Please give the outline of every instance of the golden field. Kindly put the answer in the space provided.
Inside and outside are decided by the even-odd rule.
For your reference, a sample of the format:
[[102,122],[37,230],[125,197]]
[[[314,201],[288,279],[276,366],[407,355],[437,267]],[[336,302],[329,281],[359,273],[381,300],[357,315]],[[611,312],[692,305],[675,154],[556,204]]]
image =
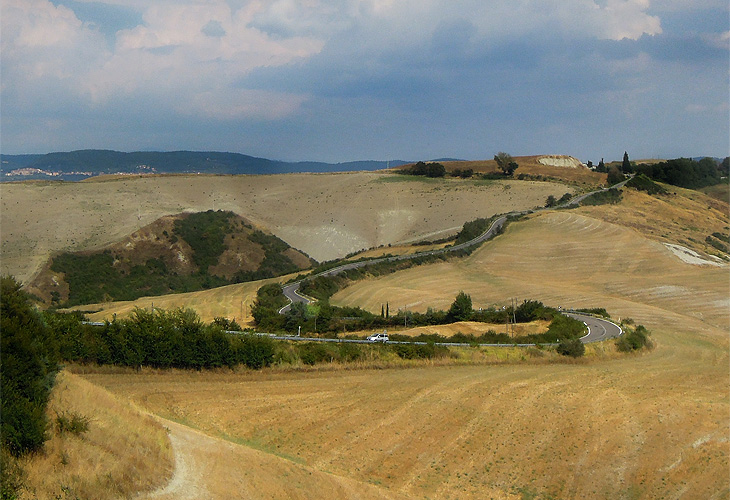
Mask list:
[[[62,371],[57,377],[47,412],[51,423],[50,438],[45,444],[43,452],[23,459],[21,463],[26,473],[25,487],[20,493],[20,499],[82,498],[105,499],[130,498],[140,492],[152,491],[171,477],[175,465],[167,431],[156,419],[142,412],[124,396],[118,397],[69,372]],[[58,415],[66,416],[77,415],[89,420],[89,430],[79,435],[60,432],[55,424]]]
[[354,251],[383,245],[437,238],[456,233],[466,221],[503,212],[542,205],[550,194],[559,197],[571,189],[556,183],[517,181],[470,181],[446,179],[433,182],[381,172],[357,172],[337,174],[304,174],[245,176],[221,176],[187,175],[110,178],[73,183],[51,182],[3,183],[0,201],[1,224],[0,271],[27,283],[54,252],[87,250],[112,244],[163,216],[188,211],[229,210],[268,230],[288,243],[319,261],[342,257]]
[[[622,204],[539,213],[509,225],[506,231],[465,258],[412,268],[390,275],[357,282],[333,296],[333,304],[360,306],[375,312],[387,301],[391,310],[446,309],[461,289],[471,295],[475,308],[531,299],[562,307],[605,307],[615,319],[631,318],[651,330],[654,350],[634,355],[617,354],[611,342],[590,347],[588,357],[577,361],[531,359],[515,349],[447,362],[426,362],[396,365],[334,365],[305,370],[276,367],[256,372],[243,370],[198,372],[80,369],[70,390],[97,395],[78,406],[82,414],[109,399],[155,415],[169,431],[169,440],[147,448],[142,462],[157,460],[152,478],[117,495],[122,498],[140,492],[142,498],[403,498],[730,499],[730,266],[688,265],[663,244],[682,244],[705,254],[704,235],[730,227],[727,205],[693,191],[656,199],[627,189]],[[393,188],[394,196],[367,203],[362,195],[362,214],[348,213],[348,195],[336,192],[345,176],[332,175],[333,189],[313,199],[333,204],[328,217],[360,228],[377,225],[377,203],[409,203],[443,226],[484,215],[481,196],[505,199],[489,205],[503,211],[522,182],[496,183],[420,182],[373,174],[345,174],[359,176],[365,193]],[[207,319],[217,315],[237,317],[250,306],[257,284],[241,284],[216,290],[144,299],[158,307],[194,307]],[[566,186],[528,183],[536,190],[518,203],[540,205],[548,194],[562,195]],[[316,229],[328,223],[316,211],[306,226],[311,241],[325,241],[328,233]],[[408,230],[425,237],[407,217],[395,216],[393,222],[407,226],[391,233],[406,241]],[[438,330],[445,335],[497,326],[465,323]],[[132,304],[108,304],[98,317],[128,311]],[[327,176],[291,176],[302,184],[310,177],[322,182]],[[106,454],[99,461],[101,469],[116,462]],[[138,186],[158,186],[156,178],[146,178]],[[277,233],[283,227],[261,223]],[[301,189],[279,186],[279,192]],[[271,220],[286,214],[265,214]]]
[[[220,373],[88,374],[86,378],[160,416],[185,423],[209,435],[266,451],[288,466],[293,462],[332,474],[331,482],[343,477],[379,488],[359,497],[400,496],[415,498],[607,498],[728,498],[730,360],[728,356],[728,268],[685,264],[662,245],[631,229],[570,212],[548,212],[510,226],[505,234],[488,243],[466,259],[410,269],[385,277],[357,283],[335,296],[338,303],[367,305],[375,310],[384,299],[414,309],[448,306],[458,289],[471,294],[476,306],[507,302],[511,296],[538,299],[555,306],[606,306],[615,317],[630,317],[652,330],[656,349],[640,355],[624,355],[563,364],[510,363],[377,369]],[[298,496],[305,499],[312,492],[303,485]],[[276,497],[263,488],[260,498]]]

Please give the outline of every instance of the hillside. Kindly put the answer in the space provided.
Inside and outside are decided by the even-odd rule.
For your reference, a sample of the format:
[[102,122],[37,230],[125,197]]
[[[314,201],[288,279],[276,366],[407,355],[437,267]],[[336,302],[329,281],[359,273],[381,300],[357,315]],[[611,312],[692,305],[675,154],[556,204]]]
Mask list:
[[[596,186],[606,182],[606,174],[594,172],[589,169],[574,157],[563,155],[535,155],[533,156],[522,156],[514,157],[514,161],[518,163],[518,167],[514,174],[516,178],[531,178],[555,180],[589,186]],[[476,174],[487,174],[499,172],[498,166],[495,160],[459,161],[448,160],[439,162],[451,173],[457,170],[471,170]],[[407,168],[412,164],[407,164],[400,168]]]
[[[47,412],[49,422],[53,423],[48,430],[49,440],[45,443],[44,451],[24,458],[21,463],[27,474],[24,488],[20,492],[19,499],[92,498],[102,500],[134,497],[138,492],[152,491],[168,481],[172,474],[175,464],[166,426],[157,419],[142,411],[125,396],[116,396],[67,371],[62,371],[57,377]],[[78,435],[72,432],[60,432],[57,423],[58,416],[69,418],[79,416],[88,420],[88,430]]]
[[[159,495],[164,498],[196,497],[227,498],[245,492],[250,499],[325,496],[439,498],[725,498],[728,487],[730,403],[727,390],[730,368],[728,280],[730,268],[703,239],[730,227],[727,206],[695,191],[656,196],[625,189],[621,203],[544,212],[510,224],[504,233],[465,257],[357,282],[333,296],[333,304],[362,306],[377,313],[386,301],[392,311],[448,307],[458,290],[470,293],[476,308],[529,298],[564,307],[604,307],[615,317],[648,327],[656,349],[637,355],[610,354],[612,343],[596,345],[593,359],[556,364],[542,362],[539,352],[523,351],[521,357],[504,363],[442,366],[426,363],[413,369],[327,365],[301,371],[275,368],[259,371],[88,373],[83,377],[161,417],[184,425],[170,424],[172,446],[182,469]],[[301,184],[296,191],[280,184],[258,185],[255,205],[265,202],[261,190],[292,209],[319,202],[333,215],[362,231],[377,220],[368,201],[376,188],[390,188],[399,196],[376,198],[387,209],[395,201],[414,210],[428,204],[438,205],[439,213],[425,212],[440,224],[484,210],[479,201],[495,199],[507,206],[519,188],[546,189],[530,195],[544,200],[547,185],[559,196],[566,188],[558,184],[525,182],[423,181],[398,176],[362,177],[327,177],[329,190],[311,183],[305,187],[324,193],[307,197]],[[185,294],[141,299],[134,303],[167,307],[202,305],[209,316],[245,317],[258,282]],[[697,251],[697,260],[683,260],[668,243]],[[101,315],[129,309],[132,303],[112,304]],[[311,231],[322,220],[286,212],[307,222]],[[472,332],[476,325],[463,323],[449,328]],[[394,214],[392,223],[407,225],[410,219]],[[360,213],[348,213],[349,201],[362,206]],[[291,176],[303,185],[308,177]],[[166,204],[165,186],[158,200]],[[335,187],[354,189],[340,194]]]
[[727,393],[729,370],[727,267],[686,264],[660,242],[646,237],[635,229],[592,217],[578,210],[543,213],[509,226],[505,232],[464,259],[414,268],[388,276],[358,282],[334,296],[334,302],[378,309],[384,300],[394,309],[446,308],[458,289],[471,293],[475,306],[507,303],[512,298],[535,298],[566,307],[606,307],[614,318],[631,319],[650,328],[656,349],[644,354],[549,366],[528,360],[499,366],[427,366],[411,369],[318,370],[310,372],[275,371],[241,374],[210,374],[88,375],[89,380],[119,394],[127,395],[159,415],[184,421],[211,436],[219,435],[348,479],[379,485],[386,494],[423,498],[504,498],[722,498],[728,487],[730,402]]
[[184,212],[223,210],[242,215],[255,226],[265,228],[287,243],[319,261],[339,258],[361,249],[424,239],[435,239],[457,232],[464,222],[498,213],[543,205],[549,194],[558,197],[574,189],[555,183],[528,181],[483,181],[447,179],[430,182],[376,171],[339,174],[301,174],[246,176],[163,176],[92,180],[80,183],[40,182],[3,184],[1,197],[2,239],[0,250],[0,272],[13,275],[27,284],[55,252],[78,252],[106,247],[164,216]]
[[253,227],[248,221],[230,212],[212,211],[163,217],[116,243],[97,250],[72,253],[67,252],[54,255],[26,289],[49,304],[73,305],[116,300],[131,300],[143,296],[191,291],[234,283],[273,277],[311,267],[314,262],[309,257],[275,237]]
[[164,152],[124,152],[105,150],[80,150],[68,152],[57,152],[40,155],[0,155],[0,179],[8,180],[44,179],[51,178],[69,180],[78,180],[106,174],[146,174],[157,173],[162,174],[183,173],[228,174],[273,174],[299,172],[339,172],[359,170],[375,170],[385,168],[389,165],[399,165],[405,163],[400,161],[355,161],[335,164],[322,162],[287,162],[249,156],[237,153],[184,151]]

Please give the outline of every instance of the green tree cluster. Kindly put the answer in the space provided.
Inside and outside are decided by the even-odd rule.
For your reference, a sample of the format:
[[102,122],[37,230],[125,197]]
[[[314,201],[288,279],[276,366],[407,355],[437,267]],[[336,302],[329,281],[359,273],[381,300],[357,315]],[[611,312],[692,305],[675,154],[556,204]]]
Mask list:
[[497,162],[498,168],[502,171],[504,175],[511,177],[519,166],[512,156],[507,153],[503,152],[499,152],[494,156],[494,160]]
[[[162,259],[152,258],[141,264],[133,266],[126,272],[115,264],[115,256],[108,250],[92,253],[62,253],[52,259],[51,270],[64,274],[64,280],[69,284],[69,297],[64,305],[69,306],[113,300],[132,300],[144,296],[193,291],[212,288],[234,283],[264,279],[294,272],[300,269],[284,252],[291,247],[277,237],[255,230],[248,237],[252,242],[261,246],[264,251],[264,259],[257,270],[238,272],[230,279],[210,273],[209,268],[217,264],[221,255],[226,249],[225,237],[233,231],[232,220],[235,216],[231,211],[211,211],[195,213],[176,221],[170,241],[180,238],[193,249],[193,260],[199,270],[189,275],[177,274],[170,271]],[[56,306],[60,301],[56,295]]]
[[717,184],[721,182],[723,176],[728,174],[723,171],[725,163],[719,163],[711,158],[704,158],[698,161],[687,158],[679,158],[653,164],[640,164],[636,166],[636,172],[644,175],[653,180],[685,188],[695,189]]
[[628,352],[640,350],[645,348],[650,349],[654,346],[649,338],[650,332],[642,325],[638,325],[633,330],[627,329],[622,336],[620,336],[616,342],[616,345],[619,351],[624,352]]
[[665,189],[655,182],[650,179],[644,174],[635,174],[625,185],[628,187],[647,192],[649,195],[663,195],[668,193],[666,189]]
[[421,176],[432,178],[438,178],[446,176],[446,168],[441,163],[433,162],[428,162],[418,161],[416,164],[409,168],[402,169],[401,173],[408,175]]
[[2,277],[0,283],[0,305],[1,355],[0,386],[2,394],[0,401],[1,409],[2,448],[15,458],[39,449],[46,438],[47,421],[45,411],[59,366],[58,344],[52,330],[47,327],[42,317],[31,305],[29,297],[21,289],[20,284],[10,277]]
[[188,309],[162,310],[157,308],[153,311],[137,308],[129,318],[107,322],[102,326],[83,324],[79,315],[52,313],[47,314],[47,321],[56,334],[63,359],[83,363],[112,364],[117,366],[194,369],[225,367],[244,365],[251,368],[259,368],[269,365],[273,361],[274,349],[273,341],[265,337],[247,334],[235,336],[227,335],[219,320],[205,325],[194,311]]
[[622,194],[621,190],[614,188],[610,188],[604,191],[599,191],[583,199],[580,203],[582,205],[587,205],[592,206],[592,205],[615,204],[620,202],[622,198]]

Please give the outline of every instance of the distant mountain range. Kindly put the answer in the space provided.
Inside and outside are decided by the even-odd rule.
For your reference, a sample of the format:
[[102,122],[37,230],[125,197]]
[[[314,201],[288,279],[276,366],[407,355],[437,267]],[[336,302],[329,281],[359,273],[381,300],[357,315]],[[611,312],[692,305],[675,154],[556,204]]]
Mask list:
[[129,153],[107,150],[78,150],[78,151],[23,155],[0,155],[0,177],[2,181],[37,179],[79,180],[99,175],[110,174],[182,173],[223,174],[275,174],[301,172],[331,172],[385,169],[389,167],[397,167],[410,162],[402,161],[357,161],[341,163],[307,162],[286,162],[254,157],[238,153],[181,151],[169,152],[133,152]]

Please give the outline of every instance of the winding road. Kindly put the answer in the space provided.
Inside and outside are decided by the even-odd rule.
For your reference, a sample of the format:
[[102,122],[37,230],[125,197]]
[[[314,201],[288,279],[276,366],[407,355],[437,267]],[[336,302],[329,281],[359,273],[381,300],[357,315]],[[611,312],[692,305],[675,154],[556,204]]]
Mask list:
[[[518,216],[564,207],[579,203],[593,194],[606,191],[610,189],[623,187],[629,178],[612,186],[576,196],[561,205],[555,207],[513,212],[500,215],[495,219],[487,230],[472,240],[456,245],[439,249],[405,255],[386,257],[370,260],[346,263],[336,267],[316,274],[307,278],[326,276],[334,276],[345,271],[373,265],[383,262],[393,262],[459,251],[482,243],[490,239],[500,231],[509,217]],[[619,326],[607,320],[589,315],[576,313],[567,313],[567,315],[584,322],[589,330],[588,334],[581,338],[583,343],[596,342],[619,336],[624,332]],[[290,303],[278,310],[280,314],[286,314],[294,303],[311,303],[312,299],[305,297],[298,292],[303,280],[284,285],[283,292]]]

